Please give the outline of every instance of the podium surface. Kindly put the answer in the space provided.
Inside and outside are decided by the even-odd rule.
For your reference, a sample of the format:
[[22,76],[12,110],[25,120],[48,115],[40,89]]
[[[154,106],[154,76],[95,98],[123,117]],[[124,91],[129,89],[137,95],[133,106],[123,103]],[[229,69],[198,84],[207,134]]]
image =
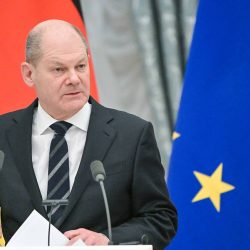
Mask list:
[[62,246],[54,247],[56,246],[50,247],[30,247],[32,246],[26,247],[7,247],[8,250],[68,250],[92,250],[153,250],[152,245],[111,245],[107,246]]

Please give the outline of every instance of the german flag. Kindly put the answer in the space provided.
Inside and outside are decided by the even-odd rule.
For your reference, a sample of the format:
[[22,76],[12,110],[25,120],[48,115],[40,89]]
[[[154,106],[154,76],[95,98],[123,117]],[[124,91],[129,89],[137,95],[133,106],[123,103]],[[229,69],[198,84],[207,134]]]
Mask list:
[[[84,23],[78,8],[80,6],[78,1],[64,0],[12,0],[0,0],[0,7],[1,11],[0,20],[1,24],[0,37],[1,44],[0,53],[0,74],[1,78],[0,97],[0,114],[15,110],[29,105],[35,97],[35,93],[33,89],[27,87],[23,82],[20,71],[20,65],[25,57],[25,50],[24,52],[26,36],[30,29],[40,22],[50,19],[59,19],[67,21],[79,27],[87,39]],[[92,61],[90,58],[91,82],[91,95],[97,99],[97,91],[94,74]]]

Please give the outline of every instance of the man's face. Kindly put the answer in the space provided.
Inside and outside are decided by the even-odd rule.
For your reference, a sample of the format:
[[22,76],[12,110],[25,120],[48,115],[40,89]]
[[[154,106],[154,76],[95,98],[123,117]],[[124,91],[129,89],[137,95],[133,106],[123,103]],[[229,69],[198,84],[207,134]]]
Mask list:
[[44,110],[57,120],[67,119],[79,111],[88,100],[90,93],[90,83],[89,70],[88,57],[85,46],[78,34],[72,32],[72,34],[66,34],[65,37],[59,37],[55,35],[52,37],[47,35],[43,38],[41,46],[42,50],[42,56],[35,65],[31,65],[31,77],[35,87],[40,103]]

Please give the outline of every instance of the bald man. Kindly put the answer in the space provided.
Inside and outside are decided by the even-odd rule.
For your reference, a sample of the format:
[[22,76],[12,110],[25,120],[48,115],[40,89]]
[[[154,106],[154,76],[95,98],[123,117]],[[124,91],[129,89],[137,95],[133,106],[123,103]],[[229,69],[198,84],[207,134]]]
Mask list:
[[[133,241],[139,241],[144,234],[148,236],[149,242],[158,250],[162,249],[169,244],[176,232],[177,224],[177,217],[176,210],[169,198],[164,178],[164,172],[151,123],[130,114],[101,106],[90,95],[90,84],[88,54],[85,39],[79,30],[69,23],[59,20],[48,20],[37,25],[29,33],[26,45],[26,61],[21,64],[21,71],[25,83],[36,90],[37,98],[31,105],[26,108],[0,116],[0,150],[5,151],[5,160],[0,176],[0,204],[2,212],[3,233],[7,242],[35,208],[46,220],[51,212],[53,224],[68,237],[70,245],[80,238],[88,245],[107,245],[109,242],[105,210],[101,193],[98,184],[94,182],[89,167],[92,161],[99,160],[103,162],[107,175],[105,184],[111,215],[113,238],[115,244]],[[58,207],[53,211],[42,206],[43,199],[69,199],[67,208]]]

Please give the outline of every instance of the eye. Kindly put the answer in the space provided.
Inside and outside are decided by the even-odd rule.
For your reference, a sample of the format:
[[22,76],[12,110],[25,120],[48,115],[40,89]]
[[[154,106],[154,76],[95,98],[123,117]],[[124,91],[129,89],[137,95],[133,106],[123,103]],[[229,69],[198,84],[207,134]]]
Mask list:
[[86,64],[80,64],[76,67],[78,71],[84,71],[86,67]]
[[63,75],[66,69],[64,67],[58,66],[53,68],[53,72],[55,76],[59,76]]
[[57,67],[54,69],[57,73],[64,72],[64,69],[61,67]]

